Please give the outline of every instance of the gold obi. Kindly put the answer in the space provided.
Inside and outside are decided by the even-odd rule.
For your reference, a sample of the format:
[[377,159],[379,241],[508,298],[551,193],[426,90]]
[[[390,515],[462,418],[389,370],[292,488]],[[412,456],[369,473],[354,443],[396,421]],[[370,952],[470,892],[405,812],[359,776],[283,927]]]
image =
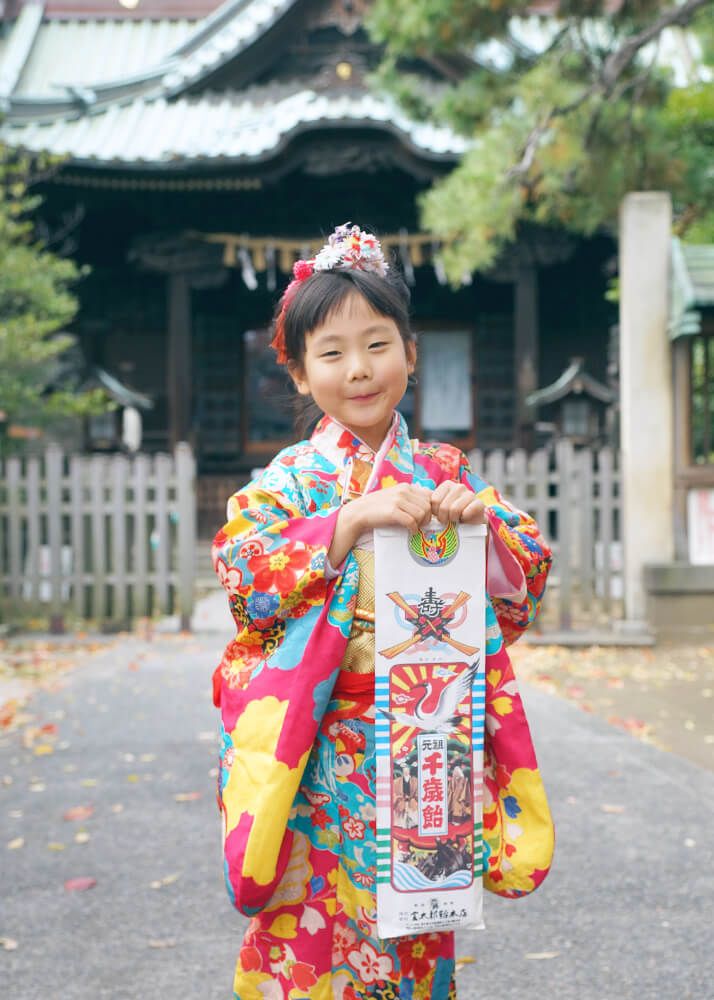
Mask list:
[[353,552],[359,566],[359,579],[357,593],[357,603],[349,637],[341,666],[343,670],[360,674],[374,673],[375,663],[374,609],[375,603],[374,574],[374,553],[365,549],[355,548]]

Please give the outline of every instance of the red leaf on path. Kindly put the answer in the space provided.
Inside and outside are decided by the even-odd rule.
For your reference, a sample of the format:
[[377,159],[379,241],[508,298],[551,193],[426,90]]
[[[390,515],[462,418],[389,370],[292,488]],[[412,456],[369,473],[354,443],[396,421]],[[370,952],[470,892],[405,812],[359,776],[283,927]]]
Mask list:
[[181,802],[196,801],[202,797],[202,793],[198,791],[193,791],[189,792],[177,793],[174,797],[176,801]]
[[40,732],[48,735],[52,735],[57,734],[58,728],[55,724],[51,723],[47,723],[40,727]]
[[65,881],[64,886],[65,890],[70,891],[84,891],[93,888],[97,884],[96,879],[89,877],[79,877]]
[[88,818],[94,813],[94,806],[77,806],[69,809],[63,815],[63,819],[66,821],[80,821]]

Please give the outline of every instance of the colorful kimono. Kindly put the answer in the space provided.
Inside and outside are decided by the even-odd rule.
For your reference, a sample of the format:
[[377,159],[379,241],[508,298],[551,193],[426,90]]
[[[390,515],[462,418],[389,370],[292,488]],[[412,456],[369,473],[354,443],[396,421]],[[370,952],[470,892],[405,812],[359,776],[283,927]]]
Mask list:
[[[446,1000],[455,995],[453,933],[443,932],[382,941],[376,935],[375,856],[374,678],[352,665],[360,571],[357,547],[336,572],[326,562],[341,502],[365,492],[409,481],[432,489],[447,478],[464,483],[486,503],[489,528],[487,588],[487,731],[484,798],[485,886],[501,895],[518,896],[535,889],[548,870],[553,837],[527,829],[534,815],[549,819],[530,736],[504,643],[513,640],[536,618],[551,556],[532,518],[508,505],[470,470],[466,457],[451,445],[410,442],[404,420],[397,414],[377,455],[341,425],[324,416],[310,439],[283,450],[257,478],[228,501],[228,522],[214,540],[213,559],[238,629],[214,675],[214,699],[222,714],[222,742],[218,800],[224,823],[225,879],[230,898],[239,911],[252,917],[237,963],[233,996],[239,1000],[360,1000],[386,998]],[[528,817],[520,816],[519,795],[529,797]],[[505,719],[510,738],[501,739]]]

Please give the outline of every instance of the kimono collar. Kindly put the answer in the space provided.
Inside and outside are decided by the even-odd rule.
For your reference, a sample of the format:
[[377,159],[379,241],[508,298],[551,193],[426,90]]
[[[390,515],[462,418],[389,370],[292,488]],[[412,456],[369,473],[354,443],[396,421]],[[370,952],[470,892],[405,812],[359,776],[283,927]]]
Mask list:
[[324,415],[316,426],[311,438],[311,443],[338,469],[352,466],[357,459],[373,465],[373,471],[366,491],[379,485],[385,476],[390,476],[396,481],[411,481],[413,470],[412,450],[405,419],[399,412],[395,410],[391,425],[377,453],[350,430],[329,416]]

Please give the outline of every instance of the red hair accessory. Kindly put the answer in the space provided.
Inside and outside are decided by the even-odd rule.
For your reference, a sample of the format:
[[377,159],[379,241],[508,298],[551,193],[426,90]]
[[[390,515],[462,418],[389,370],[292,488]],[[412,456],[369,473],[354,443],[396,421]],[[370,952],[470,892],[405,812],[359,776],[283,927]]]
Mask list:
[[271,345],[276,352],[278,364],[285,365],[289,361],[286,349],[284,324],[286,311],[292,301],[299,286],[314,273],[313,260],[299,260],[293,264],[293,279],[287,287],[281,299],[281,306],[275,324],[275,333]]
[[317,271],[342,270],[359,270],[372,271],[382,276],[386,275],[388,268],[379,242],[373,234],[362,231],[358,226],[347,224],[337,227],[319,253],[313,258],[306,260],[298,260],[293,266],[293,278],[283,294],[278,315],[275,322],[275,332],[271,345],[276,350],[278,364],[287,364],[288,358],[285,341],[285,314],[300,285]]

